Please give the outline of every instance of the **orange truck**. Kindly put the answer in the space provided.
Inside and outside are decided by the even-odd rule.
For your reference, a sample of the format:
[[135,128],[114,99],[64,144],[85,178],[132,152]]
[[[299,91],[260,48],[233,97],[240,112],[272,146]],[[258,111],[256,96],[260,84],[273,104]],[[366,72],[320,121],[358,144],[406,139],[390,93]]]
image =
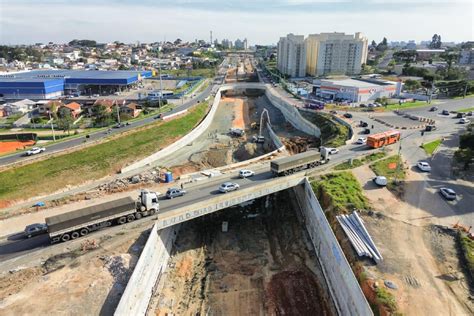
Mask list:
[[378,148],[395,143],[400,140],[400,132],[395,130],[391,131],[390,131],[379,133],[372,135],[368,136],[366,144],[370,147],[374,148]]

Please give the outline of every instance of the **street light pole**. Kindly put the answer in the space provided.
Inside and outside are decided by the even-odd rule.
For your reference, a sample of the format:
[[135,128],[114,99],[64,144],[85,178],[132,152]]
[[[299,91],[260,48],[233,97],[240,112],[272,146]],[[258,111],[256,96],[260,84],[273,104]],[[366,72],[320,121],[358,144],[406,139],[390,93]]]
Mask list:
[[163,90],[162,89],[162,80],[161,69],[161,65],[160,56],[161,46],[159,46],[158,49],[158,55],[159,73],[160,87],[159,104],[159,108],[161,108],[162,104]]

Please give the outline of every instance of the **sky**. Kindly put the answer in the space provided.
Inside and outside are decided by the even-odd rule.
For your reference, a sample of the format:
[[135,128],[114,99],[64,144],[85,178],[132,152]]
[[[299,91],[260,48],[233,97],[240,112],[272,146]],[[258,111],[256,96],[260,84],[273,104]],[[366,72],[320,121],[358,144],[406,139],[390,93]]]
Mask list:
[[90,39],[99,42],[111,42],[117,40],[128,43],[141,42],[153,42],[180,38],[186,41],[201,39],[209,41],[211,29],[215,39],[221,40],[227,38],[231,40],[247,38],[250,45],[259,44],[275,44],[281,36],[291,33],[303,35],[325,32],[344,32],[349,33],[362,32],[371,40],[381,41],[384,36],[390,41],[429,40],[435,33],[441,35],[443,41],[453,41],[458,42],[474,40],[474,1],[469,0],[267,0],[80,0],[0,0],[0,44],[22,44],[55,42],[64,43],[74,39]]

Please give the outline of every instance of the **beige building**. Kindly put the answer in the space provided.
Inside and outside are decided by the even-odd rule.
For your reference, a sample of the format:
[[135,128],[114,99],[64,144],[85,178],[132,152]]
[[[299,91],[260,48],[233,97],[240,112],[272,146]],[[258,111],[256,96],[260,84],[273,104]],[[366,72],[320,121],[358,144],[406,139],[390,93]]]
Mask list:
[[306,55],[305,48],[304,35],[295,35],[290,33],[285,37],[281,37],[278,43],[277,52],[277,67],[280,72],[284,74],[288,75],[292,77],[304,77],[306,74]]
[[361,66],[366,63],[368,51],[368,39],[358,32],[353,35],[347,35],[344,33],[334,33],[311,34],[305,41],[306,51],[306,74],[313,76],[319,76],[329,74],[348,74],[346,75],[359,74],[361,71]]

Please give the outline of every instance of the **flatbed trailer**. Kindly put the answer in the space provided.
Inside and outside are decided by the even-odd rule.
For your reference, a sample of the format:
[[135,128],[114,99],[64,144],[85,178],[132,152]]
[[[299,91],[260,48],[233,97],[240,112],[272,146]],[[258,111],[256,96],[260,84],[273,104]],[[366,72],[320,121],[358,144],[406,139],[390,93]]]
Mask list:
[[159,207],[157,194],[146,190],[142,190],[137,201],[130,197],[126,197],[111,201],[83,208],[54,216],[48,217],[45,220],[51,243],[69,240],[84,236],[93,231],[116,224],[124,224],[135,220],[145,216],[153,215],[158,211]]
[[318,151],[314,150],[310,150],[308,151],[291,156],[277,159],[271,162],[271,170],[274,176],[278,176],[289,175],[304,169],[307,169],[315,167],[323,163],[322,156]]

